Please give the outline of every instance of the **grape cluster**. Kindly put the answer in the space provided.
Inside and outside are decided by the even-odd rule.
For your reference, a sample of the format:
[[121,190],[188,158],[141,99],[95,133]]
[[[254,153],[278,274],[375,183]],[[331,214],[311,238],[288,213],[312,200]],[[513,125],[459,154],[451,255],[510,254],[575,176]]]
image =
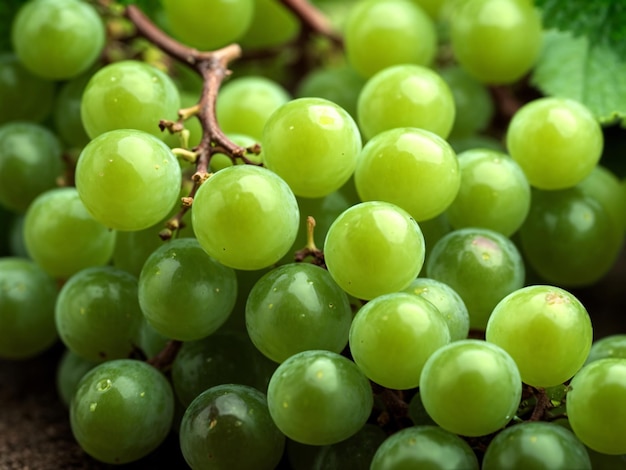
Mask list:
[[[604,133],[594,114],[581,103],[560,97],[516,95],[540,54],[543,32],[541,12],[530,0],[383,0],[343,1],[163,0],[148,19],[135,7],[78,0],[29,0],[17,12],[10,27],[12,50],[0,52],[0,215],[4,224],[0,263],[0,358],[18,360],[41,354],[60,341],[65,348],[56,379],[77,442],[92,458],[114,465],[142,460],[175,431],[185,460],[192,469],[523,469],[624,468],[626,452],[626,339],[618,334],[594,341],[590,315],[571,289],[596,283],[610,270],[622,248],[626,223],[626,185],[603,163]],[[513,115],[503,114],[496,91],[506,90],[518,105]],[[238,53],[233,41],[243,47],[242,66],[229,63]],[[321,12],[342,35],[339,41]],[[202,79],[182,68],[187,63]]]

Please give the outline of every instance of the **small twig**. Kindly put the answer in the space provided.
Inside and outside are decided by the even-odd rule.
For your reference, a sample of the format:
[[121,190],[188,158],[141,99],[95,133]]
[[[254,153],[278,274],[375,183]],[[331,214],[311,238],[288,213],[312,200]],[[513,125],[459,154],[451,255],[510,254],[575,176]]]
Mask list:
[[148,360],[147,359],[147,363],[162,371],[168,370],[171,365],[176,357],[179,351],[182,346],[182,341],[174,340],[170,340],[166,345],[164,349],[162,350],[156,355]]
[[332,42],[339,47],[343,47],[343,38],[336,32],[327,18],[323,13],[306,0],[281,0],[281,3],[291,10],[299,19],[303,28],[310,34],[314,34],[328,38]]
[[542,420],[547,410],[551,407],[551,403],[549,398],[544,388],[536,388],[536,402],[535,407],[528,421],[538,421]]
[[316,223],[315,219],[311,216],[307,216],[307,243],[305,247],[297,251],[294,256],[295,262],[303,262],[307,257],[312,257],[312,264],[325,268],[325,261],[323,252],[316,245],[314,239],[314,230]]

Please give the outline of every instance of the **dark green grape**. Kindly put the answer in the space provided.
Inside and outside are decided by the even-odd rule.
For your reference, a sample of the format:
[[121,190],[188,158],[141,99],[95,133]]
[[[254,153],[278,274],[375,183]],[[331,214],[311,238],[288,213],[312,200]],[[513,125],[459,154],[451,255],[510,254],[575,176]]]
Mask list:
[[85,130],[82,121],[80,113],[82,97],[85,88],[92,75],[91,72],[87,72],[67,82],[61,87],[56,96],[54,105],[53,116],[54,127],[64,142],[70,146],[80,148],[84,147],[90,139]]
[[83,376],[90,370],[98,364],[98,363],[89,360],[77,355],[70,350],[66,349],[61,357],[57,366],[56,377],[56,386],[59,397],[64,405],[69,408],[79,383]]
[[374,456],[378,448],[387,437],[384,431],[379,426],[371,424],[365,424],[363,428],[354,435],[347,439],[338,443],[322,447],[317,455],[313,464],[312,470],[369,470]]

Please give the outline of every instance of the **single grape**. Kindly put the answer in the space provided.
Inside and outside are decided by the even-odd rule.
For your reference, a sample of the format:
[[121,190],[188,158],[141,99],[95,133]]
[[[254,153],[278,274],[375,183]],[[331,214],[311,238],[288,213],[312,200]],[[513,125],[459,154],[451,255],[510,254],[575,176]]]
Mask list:
[[367,142],[359,156],[354,176],[357,191],[362,201],[384,201],[392,203],[407,211],[418,222],[431,219],[443,213],[454,200],[461,184],[461,175],[456,155],[448,143],[436,134],[422,129],[412,128],[396,128],[379,133]]
[[479,466],[477,458],[469,444],[458,436],[437,426],[415,426],[400,430],[387,438],[377,450],[372,461],[371,470],[376,470],[420,468],[425,468],[453,470],[478,470]]
[[277,47],[296,39],[301,30],[301,26],[298,19],[291,10],[278,0],[255,0],[254,5],[254,13],[250,24],[243,36],[237,41],[245,50],[250,49],[261,49]]
[[110,260],[114,249],[116,233],[95,220],[90,216],[75,187],[63,187],[49,190],[41,194],[32,202],[26,214],[23,231],[24,241],[29,256],[48,273],[55,278],[65,279],[85,268],[107,264]]
[[356,124],[351,116],[344,109],[329,101],[319,98],[299,98],[283,105],[270,116],[265,125],[262,138],[264,161],[267,167],[286,181],[297,196],[313,198],[326,196],[339,188],[346,183],[354,171],[359,153],[362,147],[361,138]]
[[79,383],[83,376],[99,363],[91,361],[79,356],[67,348],[62,355],[57,366],[56,375],[56,387],[59,397],[64,405],[69,408]]
[[147,228],[162,220],[173,208],[178,199],[181,182],[181,172],[180,167],[169,147],[154,136],[141,131],[130,129],[121,129],[105,133],[92,140],[81,152],[76,169],[76,187],[81,199],[92,216],[101,223],[116,230],[139,230]]
[[59,139],[47,128],[35,123],[15,121],[0,126],[0,204],[13,211],[23,213],[37,196],[45,191],[56,187],[57,181],[63,171],[63,163],[61,158],[62,148]]
[[203,249],[212,257],[224,265],[237,269],[254,270],[270,266],[282,258],[292,245],[297,233],[299,218],[297,202],[289,186],[276,174],[264,168],[250,165],[236,165],[219,171],[202,184],[195,197],[192,209],[192,221],[195,234]]
[[482,149],[489,149],[501,152],[506,152],[505,146],[500,140],[493,137],[480,134],[473,134],[475,135],[459,137],[451,136],[446,139],[458,155],[459,154],[467,150]]
[[522,168],[532,186],[546,190],[564,189],[574,186],[590,174],[600,159],[603,147],[603,135],[600,125],[590,110],[580,103],[570,99],[554,97],[544,97],[527,103],[515,113],[508,127],[506,141],[510,155]]
[[423,66],[406,64],[388,67],[378,72],[367,81],[360,93],[357,105],[357,123],[366,140],[385,130],[402,127],[416,127],[432,132],[445,139],[449,135],[455,116],[455,107],[452,93],[446,82],[434,71]]
[[370,77],[379,71],[390,66],[401,64],[413,64],[429,66],[434,59],[437,43],[437,35],[433,21],[419,6],[408,0],[367,0],[358,3],[351,8],[347,17],[344,31],[346,55],[351,66],[364,77]]
[[571,427],[578,438],[588,447],[600,453],[615,455],[626,454],[626,395],[626,359],[618,358],[606,358],[597,360],[586,365],[575,375],[570,384],[570,389],[567,395],[567,413]]
[[53,113],[53,120],[55,129],[63,141],[69,146],[74,147],[81,148],[88,144],[90,139],[85,130],[82,121],[80,112],[83,92],[92,75],[88,72],[80,75],[66,82],[59,90],[55,98]]
[[137,297],[137,279],[125,272],[109,266],[86,268],[75,274],[63,285],[56,302],[55,313],[56,328],[63,343],[76,354],[86,359],[97,362],[128,357],[135,350],[135,343],[142,320],[142,316]]
[[411,399],[409,403],[408,415],[415,425],[419,426],[424,425],[431,425],[435,426],[437,425],[428,414],[424,407],[419,390],[418,389]]
[[105,45],[105,29],[104,24],[97,11],[91,4],[78,0],[31,0],[22,6],[13,20],[11,34],[13,47],[21,62],[35,74],[47,79],[58,80],[73,78],[86,70],[97,60]]
[[338,443],[321,447],[315,458],[312,466],[312,470],[343,470],[349,468],[353,470],[370,470],[370,466],[375,453],[378,448],[387,437],[381,427],[373,424],[366,423],[358,432],[349,438]]
[[267,398],[271,417],[281,431],[289,438],[305,444],[318,445],[334,444],[350,437],[357,433],[365,423],[372,409],[373,397],[369,382],[354,362],[338,354],[328,351],[309,350],[295,354],[279,365],[270,380]]
[[613,334],[597,340],[593,342],[585,363],[587,364],[600,359],[609,358],[621,358],[626,359],[626,334]]
[[32,357],[44,351],[54,344],[58,338],[56,329],[54,325],[54,307],[57,296],[57,289],[54,280],[35,263],[27,259],[12,257],[1,257],[0,262],[0,326],[0,358],[9,359],[20,359]]
[[233,270],[219,263],[204,251],[197,240],[193,238],[181,238],[166,243],[152,253],[146,261],[139,277],[138,296],[142,312],[148,321],[158,332],[167,337],[183,341],[196,340],[207,336],[214,332],[223,324],[233,308],[237,293],[236,275]]
[[137,129],[163,139],[169,134],[160,130],[158,122],[162,119],[176,120],[180,102],[179,93],[172,79],[162,71],[144,62],[127,60],[110,64],[98,70],[91,78],[87,84],[82,97],[81,108],[81,117],[84,128],[90,138],[94,138],[106,132],[118,129]]
[[551,387],[562,383],[569,379],[582,367],[589,352],[592,342],[592,325],[586,309],[574,295],[562,289],[553,286],[533,285],[514,291],[499,302],[488,320],[486,331],[486,340],[506,350],[516,362],[524,383],[537,387]]
[[589,196],[599,202],[613,219],[622,227],[626,230],[626,198],[624,198],[623,189],[619,179],[612,171],[605,167],[600,165],[596,165],[588,176],[576,186],[581,192]]
[[433,279],[422,277],[418,277],[406,288],[402,291],[422,297],[434,305],[443,317],[450,331],[450,341],[455,341],[468,338],[469,329],[469,314],[466,306],[459,294],[447,284]]
[[263,393],[248,386],[236,384],[226,384],[210,388],[194,399],[185,412],[180,427],[180,441],[181,449],[186,461],[195,470],[247,469],[262,470],[271,470],[276,467],[282,456],[285,443],[285,437],[273,422],[268,410],[267,399]]
[[121,359],[106,362],[95,367],[85,374],[79,383],[70,407],[70,424],[75,438],[84,451],[96,459],[109,464],[122,464],[132,462],[146,456],[160,445],[169,433],[172,424],[174,411],[174,397],[170,384],[162,373],[147,363],[130,359]]
[[144,315],[142,319],[135,338],[134,343],[139,350],[149,359],[153,358],[166,348],[172,339],[165,336],[160,333],[150,325]]
[[513,417],[520,403],[522,384],[519,372],[515,362],[507,352],[498,346],[484,341],[469,339],[450,343],[434,352],[425,363],[420,380],[420,394],[425,410],[439,426],[448,431],[465,436],[483,436],[497,431],[505,426]]
[[510,470],[526,468],[541,470],[591,470],[592,466],[586,449],[573,433],[564,427],[550,422],[537,421],[523,423],[509,427],[498,433],[488,446],[482,462],[482,470]]
[[469,0],[456,3],[451,19],[450,32],[450,39],[455,58],[466,71],[485,83],[496,84],[514,83],[530,71],[540,52],[542,41],[542,28],[540,14],[535,8],[533,2],[514,0]]
[[358,204],[344,211],[331,226],[325,239],[324,250],[326,265],[333,278],[341,288],[354,297],[369,300],[381,295],[405,289],[419,273],[423,265],[425,252],[424,239],[419,226],[409,214],[397,206],[386,202],[372,201]]

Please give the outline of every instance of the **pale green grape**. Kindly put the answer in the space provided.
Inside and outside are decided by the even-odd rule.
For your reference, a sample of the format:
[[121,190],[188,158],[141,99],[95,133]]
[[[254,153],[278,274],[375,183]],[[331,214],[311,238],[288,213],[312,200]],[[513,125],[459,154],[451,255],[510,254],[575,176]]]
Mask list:
[[369,300],[383,294],[395,292],[406,288],[419,273],[423,265],[425,252],[424,239],[419,226],[411,216],[399,207],[386,202],[372,201],[355,205],[343,212],[330,227],[325,240],[324,249],[325,259],[328,270],[339,286],[352,296],[362,299]]
[[92,75],[88,72],[78,76],[64,84],[57,93],[54,104],[53,115],[54,126],[57,132],[64,142],[70,146],[80,148],[84,147],[90,140],[85,131],[82,121],[80,112],[83,92]]
[[401,430],[387,438],[377,450],[371,465],[371,470],[406,469],[412,468],[416,469],[425,468],[436,470],[478,470],[479,466],[477,458],[469,444],[458,436],[437,426],[415,426]]
[[59,397],[64,405],[69,408],[79,383],[83,376],[99,363],[88,360],[74,353],[70,350],[66,349],[63,353],[58,363],[56,373],[56,387]]
[[84,91],[81,104],[81,119],[86,132],[92,139],[108,131],[119,129],[137,129],[165,139],[168,134],[159,130],[159,121],[163,119],[176,120],[180,102],[180,96],[175,84],[169,76],[155,67],[143,62],[127,60],[110,64],[100,69],[91,77]]
[[562,289],[552,286],[533,285],[515,291],[502,299],[494,309],[487,324],[486,339],[506,350],[516,362],[524,383],[537,387],[549,387],[558,385],[569,379],[582,367],[589,352],[592,342],[592,325],[586,309],[574,295]]
[[352,314],[347,296],[335,282],[327,271],[315,265],[300,263],[291,263],[274,269],[259,279],[250,292],[246,306],[246,327],[251,340],[260,351],[275,362],[282,362],[295,353],[311,349],[326,350],[340,353],[348,342],[348,336],[352,319]]
[[433,218],[443,213],[454,200],[461,184],[461,174],[456,155],[448,143],[436,134],[422,129],[412,128],[396,128],[379,133],[365,145],[359,156],[354,176],[357,191],[362,201],[384,201],[392,203],[407,211],[413,218],[419,222]]
[[216,331],[226,320],[234,305],[237,293],[236,277],[233,270],[219,263],[206,254],[196,239],[190,238],[181,238],[164,244],[152,253],[146,261],[140,274],[138,296],[141,309],[148,322],[160,333],[166,337],[184,341],[196,340],[207,336]]
[[506,138],[507,147],[511,156],[522,168],[532,186],[546,190],[562,189],[574,186],[590,174],[600,159],[603,147],[603,136],[601,128],[591,111],[579,102],[569,99],[553,97],[545,97],[527,103],[515,113],[509,125]]
[[522,384],[519,372],[515,362],[507,352],[494,344],[478,340],[467,339],[450,343],[434,352],[427,361],[423,368],[420,380],[420,394],[425,410],[439,426],[453,433],[465,436],[483,436],[497,431],[506,425],[513,417],[520,403]]
[[469,136],[458,137],[450,136],[447,140],[457,154],[468,150],[481,149],[489,149],[501,152],[506,152],[505,146],[503,144],[500,140],[493,137],[477,134]]
[[116,233],[95,220],[90,216],[75,187],[67,187],[48,190],[37,197],[28,208],[24,222],[23,233],[25,246],[30,257],[49,274],[56,278],[65,279],[87,267],[105,265],[110,261],[115,245]]
[[402,292],[378,296],[369,302],[357,312],[350,328],[349,344],[353,359],[359,367],[369,379],[387,388],[403,390],[418,387],[423,365],[433,352],[450,342],[450,332],[444,318],[434,305],[422,297]]
[[613,334],[597,340],[593,342],[585,363],[587,364],[600,359],[609,358],[621,358],[626,359],[626,334]]
[[169,147],[154,136],[141,131],[129,129],[121,129],[105,133],[92,140],[82,151],[78,160],[75,177],[77,190],[85,206],[95,219],[108,227],[119,230],[139,230],[147,228],[162,220],[173,208],[178,199],[181,182],[181,169]]
[[379,71],[390,66],[401,64],[414,64],[428,66],[434,59],[437,43],[437,35],[433,21],[419,6],[408,0],[365,0],[352,7],[346,20],[344,34],[347,59],[354,69],[365,77],[370,77]]
[[338,354],[328,351],[311,350],[295,354],[278,366],[269,383],[267,398],[271,417],[281,431],[289,438],[305,444],[318,445],[334,444],[350,437],[358,432],[365,423],[372,409],[373,397],[369,382],[354,362]]
[[250,24],[243,36],[237,41],[245,50],[250,49],[262,49],[280,46],[295,39],[299,34],[301,29],[300,22],[290,9],[289,9],[278,0],[254,0],[254,13]]
[[233,80],[225,84],[220,90],[216,105],[217,118],[223,132],[247,135],[258,141],[262,139],[263,129],[271,114],[277,109],[289,101],[290,97],[288,93],[279,83],[261,76],[245,76]]
[[54,280],[45,273],[38,265],[27,259],[12,257],[1,257],[0,262],[0,326],[0,358],[9,359],[21,359],[35,356],[44,351],[55,343],[58,337],[54,323],[54,307],[57,295],[57,289]]
[[542,27],[539,12],[535,10],[533,2],[514,0],[469,0],[457,3],[456,8],[452,13],[450,30],[451,44],[455,57],[463,68],[478,79],[486,83],[498,84],[515,82],[529,72],[538,56],[542,42]]
[[251,387],[237,384],[226,384],[210,388],[201,394],[189,405],[182,419],[180,430],[180,446],[186,461],[195,470],[220,470],[224,469],[251,470],[273,470],[278,464],[282,456],[285,443],[285,437],[273,422],[268,410],[267,397],[261,392]]
[[36,75],[49,79],[59,80],[72,78],[89,68],[97,59],[105,45],[105,29],[104,24],[97,11],[91,4],[78,0],[31,0],[22,6],[13,20],[11,33],[14,50],[22,63]]
[[415,127],[430,131],[444,138],[448,136],[453,125],[455,116],[455,107],[452,93],[446,82],[434,70],[418,65],[395,65],[379,71],[366,82],[359,96],[357,106],[357,120],[364,137],[369,140],[377,134],[385,130],[402,127]]
[[232,268],[247,270],[255,270],[270,266],[282,258],[292,245],[297,233],[299,221],[298,207],[295,197],[287,184],[276,174],[264,168],[250,165],[236,165],[219,171],[202,184],[195,197],[192,209],[192,221],[195,234],[200,244],[207,253],[221,263]]
[[537,421],[522,423],[508,428],[497,434],[488,446],[483,459],[482,470],[513,470],[517,469],[558,470],[591,470],[592,466],[587,451],[584,446],[571,431],[560,425],[548,422]]
[[612,171],[605,167],[597,164],[593,169],[589,176],[582,180],[577,186],[583,193],[598,201],[618,224],[626,229],[626,199],[623,194],[623,188],[618,178]]
[[255,1],[251,0],[163,0],[164,15],[171,32],[177,38],[188,45],[203,50],[212,50],[226,45],[237,40],[245,34],[252,21]]
[[353,173],[362,147],[361,138],[356,124],[351,116],[339,106],[327,100],[319,98],[299,98],[283,105],[270,116],[265,125],[262,138],[264,162],[268,168],[285,180],[297,196],[313,198],[326,196],[344,185]]
[[507,295],[523,286],[525,277],[525,267],[521,256],[515,245],[507,238],[501,234],[488,229],[466,228],[453,231],[444,236],[432,247],[426,266],[426,275],[449,285],[461,296],[469,312],[471,328],[484,330],[491,312],[498,302]]
[[35,123],[14,121],[0,126],[0,204],[15,212],[25,212],[35,197],[47,190],[54,188],[63,170],[63,163],[61,158],[62,148],[58,138],[47,128]]
[[626,402],[624,398],[626,394],[626,359],[618,358],[607,358],[594,361],[585,366],[575,375],[570,384],[570,390],[567,395],[567,413],[571,427],[576,435],[587,447],[598,452],[613,455],[626,454]]
[[137,279],[128,273],[109,266],[104,266],[84,269],[73,276],[64,284],[59,294],[55,308],[55,316],[56,328],[63,343],[76,354],[88,360],[99,362],[128,357],[135,349],[135,342],[142,320],[142,316],[137,297]]
[[145,362],[128,359],[119,359],[98,365],[85,374],[79,383],[70,408],[70,424],[75,438],[84,451],[96,459],[111,464],[123,464],[137,460],[147,455],[158,447],[164,440],[170,431],[174,414],[174,397],[170,384],[162,373]]
[[530,186],[520,166],[506,154],[492,150],[482,149],[476,149],[464,152],[458,155],[461,178],[460,187],[456,197],[447,210],[447,215],[451,225],[458,229],[466,227],[478,227],[487,228],[509,236],[516,232],[521,226],[529,212],[531,203],[531,191]]
[[418,277],[406,288],[403,291],[414,295],[421,296],[434,305],[443,317],[450,331],[450,341],[454,341],[467,338],[469,331],[469,314],[467,308],[459,294],[447,284],[433,279],[422,277]]
[[440,13],[445,4],[449,0],[410,0],[415,4],[420,6],[433,20],[439,20]]

